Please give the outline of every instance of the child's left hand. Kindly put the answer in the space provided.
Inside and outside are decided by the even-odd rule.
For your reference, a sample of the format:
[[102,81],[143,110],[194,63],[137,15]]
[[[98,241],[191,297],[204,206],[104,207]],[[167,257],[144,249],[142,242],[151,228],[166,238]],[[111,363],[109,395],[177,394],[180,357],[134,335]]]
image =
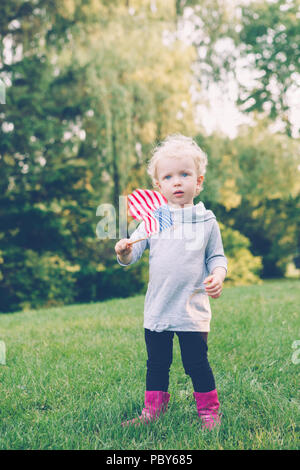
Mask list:
[[217,298],[220,297],[222,291],[223,281],[223,277],[216,273],[214,273],[205,278],[206,279],[202,282],[205,284],[209,284],[205,287],[207,294],[213,298]]

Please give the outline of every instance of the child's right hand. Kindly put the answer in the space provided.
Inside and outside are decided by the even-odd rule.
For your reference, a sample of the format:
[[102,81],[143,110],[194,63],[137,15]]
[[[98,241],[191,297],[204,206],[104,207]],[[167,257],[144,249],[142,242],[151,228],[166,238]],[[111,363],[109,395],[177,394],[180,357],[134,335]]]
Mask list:
[[129,239],[121,239],[120,241],[116,243],[115,247],[115,251],[118,256],[121,257],[127,256],[130,255],[133,249],[133,248],[130,242],[132,241]]

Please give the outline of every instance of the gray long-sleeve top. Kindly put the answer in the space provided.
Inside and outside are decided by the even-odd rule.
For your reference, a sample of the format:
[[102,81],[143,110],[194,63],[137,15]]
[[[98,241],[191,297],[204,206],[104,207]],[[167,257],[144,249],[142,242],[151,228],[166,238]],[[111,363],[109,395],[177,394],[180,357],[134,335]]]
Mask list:
[[[144,328],[159,332],[166,330],[173,331],[197,331],[206,332],[210,331],[211,309],[208,295],[205,293],[203,281],[217,267],[221,266],[227,270],[227,260],[224,254],[220,230],[215,216],[211,210],[206,210],[203,203],[199,201],[197,205],[176,209],[169,207],[174,225],[170,228],[132,245],[132,259],[129,265],[137,262],[141,257],[145,249],[149,249],[149,282],[144,304]],[[134,240],[147,236],[144,222],[141,222],[129,239]],[[117,255],[117,262],[122,266],[128,266],[120,262]]]

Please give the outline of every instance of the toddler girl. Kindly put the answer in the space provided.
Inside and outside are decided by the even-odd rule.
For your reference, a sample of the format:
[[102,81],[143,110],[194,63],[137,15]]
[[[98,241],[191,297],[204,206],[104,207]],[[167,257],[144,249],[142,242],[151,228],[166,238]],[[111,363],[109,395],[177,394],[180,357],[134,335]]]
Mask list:
[[144,222],[140,223],[129,239],[122,239],[115,246],[118,263],[123,267],[139,261],[145,249],[149,249],[149,280],[144,307],[144,319],[145,339],[148,358],[147,363],[145,402],[141,415],[134,419],[121,424],[125,425],[146,423],[155,419],[162,413],[166,411],[170,396],[168,392],[169,372],[172,361],[173,338],[175,332],[179,339],[182,361],[186,373],[191,377],[198,414],[204,427],[210,429],[220,423],[219,404],[215,381],[207,356],[207,337],[210,330],[211,311],[208,295],[215,299],[221,295],[223,282],[227,272],[227,260],[224,254],[220,230],[213,211],[206,210],[203,203],[193,204],[193,199],[201,192],[207,163],[206,155],[191,138],[173,134],[155,149],[147,170],[152,179],[153,185],[167,199],[174,226],[134,244],[133,241],[147,236]]

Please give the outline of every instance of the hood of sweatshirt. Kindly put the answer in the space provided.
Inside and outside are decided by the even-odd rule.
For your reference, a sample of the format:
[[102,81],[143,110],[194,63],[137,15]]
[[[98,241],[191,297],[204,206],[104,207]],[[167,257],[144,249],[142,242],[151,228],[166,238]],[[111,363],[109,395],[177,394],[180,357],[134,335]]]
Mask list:
[[166,204],[166,206],[169,210],[174,223],[194,223],[203,222],[213,218],[216,218],[214,214],[211,210],[207,210],[201,200],[198,204],[176,209]]

